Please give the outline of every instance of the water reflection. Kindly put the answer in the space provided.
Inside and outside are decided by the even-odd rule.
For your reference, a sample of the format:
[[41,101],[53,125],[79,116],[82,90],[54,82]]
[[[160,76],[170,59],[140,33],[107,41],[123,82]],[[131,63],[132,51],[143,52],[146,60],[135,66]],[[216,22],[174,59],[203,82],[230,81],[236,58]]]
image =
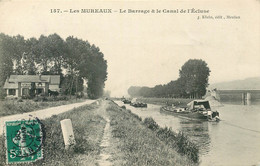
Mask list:
[[[148,108],[136,108],[129,106],[131,105],[126,105],[125,104],[126,108],[131,110],[131,111],[139,116],[143,119],[147,117],[151,117],[162,127],[169,127],[174,131],[176,132],[181,131],[185,133],[194,143],[196,143],[199,149],[201,155],[205,154],[210,151],[210,146],[211,141],[209,131],[209,124],[207,121],[203,121],[191,119],[183,117],[176,117],[171,115],[166,112],[160,112],[160,106],[148,104]],[[116,102],[120,105],[124,105],[122,102]],[[217,126],[217,121],[216,124]]]
[[211,141],[209,133],[209,126],[208,122],[204,122],[192,120],[181,119],[180,122],[180,130],[184,132],[190,139],[198,145],[200,152],[201,156],[209,151],[210,151],[210,145]]
[[[244,105],[239,101],[231,101],[223,102],[224,106],[216,109],[220,112],[221,122],[212,122],[193,120],[172,116],[164,112],[160,112],[160,106],[154,105],[148,105],[148,108],[136,108],[126,105],[126,108],[131,110],[134,113],[138,115],[143,119],[147,117],[151,117],[162,127],[166,126],[171,128],[175,131],[183,131],[192,141],[196,142],[199,147],[200,153],[201,165],[211,166],[228,165],[256,165],[260,160],[260,138],[260,100],[256,101],[252,101],[249,105]],[[123,103],[118,102],[119,105]]]

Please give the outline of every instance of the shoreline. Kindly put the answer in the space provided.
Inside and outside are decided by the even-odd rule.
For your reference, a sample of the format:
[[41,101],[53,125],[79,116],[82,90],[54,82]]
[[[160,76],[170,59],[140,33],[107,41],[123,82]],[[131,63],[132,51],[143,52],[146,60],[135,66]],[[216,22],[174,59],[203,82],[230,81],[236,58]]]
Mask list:
[[204,99],[191,99],[175,98],[139,98],[137,99],[138,101],[150,104],[153,104],[162,106],[166,105],[171,106],[171,105],[178,106],[187,106],[188,103],[194,100],[208,100],[210,102],[210,106],[213,107],[220,107],[224,105],[221,103],[212,96],[209,96]]
[[[119,107],[116,103],[113,102],[109,109],[109,113],[111,118],[111,126],[114,132],[112,132],[112,136],[116,138],[116,143],[119,148],[120,146],[120,151],[124,153],[127,159],[127,164],[124,164],[119,158],[119,165],[198,165],[199,163],[199,152],[196,145],[192,142],[182,133],[178,133],[173,132],[170,128],[165,127],[161,127],[151,118],[146,118],[142,120],[139,116],[131,112],[131,110]],[[165,155],[157,155],[161,153]],[[120,154],[118,157],[120,158]],[[133,160],[133,156],[135,157]]]
[[[122,108],[112,101],[105,100],[101,101],[95,102],[91,104],[80,107],[67,112],[56,115],[41,121],[44,126],[44,137],[43,148],[44,158],[33,163],[30,165],[40,165],[44,164],[51,165],[100,165],[107,161],[112,165],[175,165],[179,166],[186,165],[199,165],[198,151],[195,144],[194,144],[185,136],[174,133],[170,128],[160,128],[152,119],[142,119],[128,110]],[[66,151],[64,146],[62,133],[60,123],[61,119],[71,119],[73,127],[76,143],[75,148],[71,151]],[[0,141],[1,145],[0,152],[0,165],[5,165],[5,159],[6,155],[4,142],[5,140],[4,136],[0,136]]]
[[174,104],[176,106],[185,106],[194,99],[190,99],[178,98],[137,98],[137,102],[138,101],[150,104],[161,105],[161,106],[166,105],[170,105]]

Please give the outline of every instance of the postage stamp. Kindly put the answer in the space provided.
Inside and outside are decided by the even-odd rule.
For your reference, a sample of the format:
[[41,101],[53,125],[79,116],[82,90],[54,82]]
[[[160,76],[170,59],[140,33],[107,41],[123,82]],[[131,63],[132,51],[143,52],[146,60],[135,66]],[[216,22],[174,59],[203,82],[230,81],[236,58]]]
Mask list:
[[23,162],[33,162],[39,159],[43,159],[42,145],[43,137],[41,128],[41,124],[39,120],[39,119],[30,117],[28,120],[22,119],[23,120],[11,121],[6,121],[5,124],[6,147],[6,156],[7,164]]

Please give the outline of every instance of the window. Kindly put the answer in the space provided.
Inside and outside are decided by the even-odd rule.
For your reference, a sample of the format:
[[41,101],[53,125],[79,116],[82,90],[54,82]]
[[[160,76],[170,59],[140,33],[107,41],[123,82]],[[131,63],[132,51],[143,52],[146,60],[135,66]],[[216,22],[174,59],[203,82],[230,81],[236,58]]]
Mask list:
[[11,95],[15,96],[16,94],[16,89],[9,89],[8,92],[9,95]]
[[44,92],[43,89],[44,88],[37,88],[36,93],[38,95]]

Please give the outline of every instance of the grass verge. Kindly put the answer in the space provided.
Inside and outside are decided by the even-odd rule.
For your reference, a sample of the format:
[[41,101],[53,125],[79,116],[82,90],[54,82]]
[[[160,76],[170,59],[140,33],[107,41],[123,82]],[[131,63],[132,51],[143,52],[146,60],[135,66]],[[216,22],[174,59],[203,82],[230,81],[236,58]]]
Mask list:
[[[172,142],[173,137],[170,137],[166,134],[170,131],[168,129],[167,132],[162,132],[158,125],[154,122],[151,128],[144,123],[141,118],[134,114],[132,114],[130,110],[126,110],[119,107],[115,104],[111,103],[107,110],[110,117],[110,123],[112,130],[112,136],[114,151],[110,151],[113,153],[113,161],[115,165],[168,165],[174,165],[178,166],[189,165],[199,165],[188,156],[183,153],[180,153],[178,146],[171,144]],[[159,131],[165,134],[159,134],[158,134]],[[162,139],[164,135],[166,139]],[[168,141],[172,141],[171,143]],[[173,132],[170,133],[173,134]]]
[[76,99],[72,100],[56,101],[40,102],[36,102],[32,100],[23,100],[23,102],[19,102],[19,100],[8,100],[0,101],[0,117],[10,115],[19,114],[34,111],[50,107],[52,107],[69,104],[77,102],[81,102],[85,100],[83,99],[74,100]]
[[[100,147],[99,145],[102,138],[103,132],[104,127],[106,123],[104,119],[99,115],[95,113],[98,108],[98,106],[94,104],[83,106],[68,112],[53,116],[47,119],[41,121],[44,125],[44,132],[45,138],[43,143],[43,147],[44,159],[28,164],[19,164],[22,165],[95,165],[100,153]],[[73,151],[65,151],[60,121],[64,119],[71,119],[73,127],[76,143],[77,143]],[[4,143],[4,138],[2,135],[0,138],[0,165],[5,165],[5,159],[6,155]]]
[[200,162],[199,161],[199,152],[198,147],[194,143],[190,141],[186,135],[181,132],[178,133],[178,134],[172,131],[171,128],[166,127],[164,128],[160,128],[158,124],[151,118],[145,118],[143,124],[148,128],[155,132],[157,136],[160,140],[165,142],[168,145],[173,148],[177,150],[177,152],[188,157],[191,160],[196,163]]

